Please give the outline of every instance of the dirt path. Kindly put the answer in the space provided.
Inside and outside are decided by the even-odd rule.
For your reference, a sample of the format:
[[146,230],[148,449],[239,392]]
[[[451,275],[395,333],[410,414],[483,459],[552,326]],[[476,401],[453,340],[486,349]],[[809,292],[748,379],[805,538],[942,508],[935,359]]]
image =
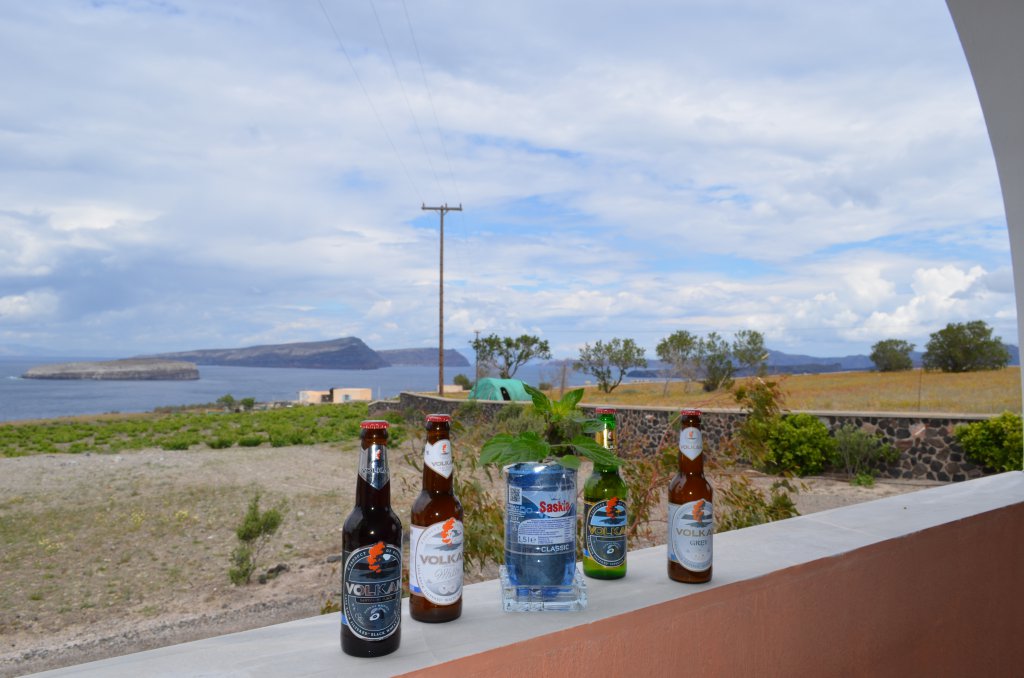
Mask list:
[[[317,615],[337,592],[338,566],[328,559],[340,552],[340,527],[352,504],[355,473],[355,447],[307,446],[173,452],[153,450],[114,455],[49,455],[0,459],[0,564],[5,572],[0,585],[0,676],[11,676]],[[286,519],[262,565],[286,564],[289,570],[268,583],[237,587],[228,583],[229,556],[236,542],[234,531],[255,489],[261,491],[263,508],[285,501]],[[809,478],[795,500],[803,514],[922,488],[920,484],[881,482],[870,488],[853,487],[843,480]],[[418,488],[419,473],[399,462],[397,449],[392,454],[393,504],[404,517]],[[751,474],[759,486],[769,485],[772,479]],[[493,579],[494,573],[485,571],[471,580]]]

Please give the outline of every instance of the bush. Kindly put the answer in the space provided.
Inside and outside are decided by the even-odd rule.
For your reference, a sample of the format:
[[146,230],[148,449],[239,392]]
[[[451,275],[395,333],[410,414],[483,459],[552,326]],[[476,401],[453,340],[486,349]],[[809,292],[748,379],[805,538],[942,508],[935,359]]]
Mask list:
[[1022,432],[1022,417],[1010,412],[1005,412],[997,417],[984,421],[958,426],[955,431],[955,436],[958,442],[963,448],[968,459],[998,472],[1022,469],[1022,450],[1024,450],[1024,432]]
[[780,419],[784,396],[778,382],[758,378],[747,385],[737,387],[733,392],[733,397],[747,415],[737,433],[737,438],[742,456],[756,466],[763,465],[763,459],[767,452],[770,434]]
[[727,486],[719,490],[719,500],[725,507],[716,529],[722,532],[789,518],[800,514],[788,492],[797,490],[785,479],[777,481],[772,485],[769,497],[753,485],[746,476],[733,476]]
[[228,573],[229,579],[236,585],[249,583],[258,565],[258,560],[270,539],[276,532],[283,521],[284,503],[264,511],[260,511],[260,494],[257,490],[253,495],[241,523],[236,529],[236,535],[240,543],[231,554],[232,565]]
[[[835,450],[830,465],[854,479],[863,476],[873,478],[879,464],[891,464],[899,459],[899,452],[891,445],[886,443],[878,433],[873,435],[851,424],[844,424],[835,434]],[[858,484],[864,484],[862,478]]]
[[816,417],[805,413],[786,415],[773,426],[768,435],[767,448],[763,461],[765,470],[775,473],[792,473],[799,476],[821,473],[827,462],[833,457],[836,443],[829,435],[828,427]]

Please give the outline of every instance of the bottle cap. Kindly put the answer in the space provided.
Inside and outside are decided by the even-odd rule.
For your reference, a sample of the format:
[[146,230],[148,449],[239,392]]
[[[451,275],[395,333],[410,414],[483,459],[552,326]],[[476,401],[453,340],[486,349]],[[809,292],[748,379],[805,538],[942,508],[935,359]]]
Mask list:
[[682,409],[680,413],[682,417],[693,417],[691,416],[701,417],[703,412],[699,409],[690,409]]
[[389,426],[389,422],[382,420],[365,420],[361,422],[361,429],[380,429],[387,430]]
[[596,407],[595,410],[596,414],[616,414],[616,408],[605,407]]
[[452,419],[450,415],[446,414],[428,414],[425,420],[429,423],[450,423]]

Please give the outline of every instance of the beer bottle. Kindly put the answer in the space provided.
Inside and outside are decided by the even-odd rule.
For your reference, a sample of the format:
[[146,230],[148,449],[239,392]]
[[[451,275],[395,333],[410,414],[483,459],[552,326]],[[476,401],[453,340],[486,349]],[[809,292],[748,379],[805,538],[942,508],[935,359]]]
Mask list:
[[[615,579],[624,577],[626,573],[627,534],[627,488],[617,469],[613,467],[602,467],[595,464],[592,474],[585,481],[583,492],[584,505],[583,522],[583,572],[589,577],[601,579]],[[596,408],[597,417],[603,424],[603,428],[596,433],[596,441],[607,449],[614,452],[616,445],[616,427],[615,410],[611,408]]]
[[451,416],[442,414],[433,414],[426,417],[427,439],[424,450],[422,489],[412,505],[409,576],[410,599],[409,606],[411,618],[425,622],[447,622],[458,618],[462,612],[463,556],[463,508],[453,490],[453,461],[450,433]]
[[678,457],[679,470],[670,483],[668,498],[668,574],[671,579],[687,583],[701,583],[710,581],[712,574],[713,514],[713,490],[703,473],[703,443],[701,427],[701,410],[686,409],[681,411],[680,451]]
[[370,420],[361,422],[361,447],[354,508],[345,521],[343,529],[342,605],[341,644],[344,653],[361,657],[381,656],[395,651],[400,643],[402,580],[402,524],[390,505],[390,480],[387,454],[388,422]]

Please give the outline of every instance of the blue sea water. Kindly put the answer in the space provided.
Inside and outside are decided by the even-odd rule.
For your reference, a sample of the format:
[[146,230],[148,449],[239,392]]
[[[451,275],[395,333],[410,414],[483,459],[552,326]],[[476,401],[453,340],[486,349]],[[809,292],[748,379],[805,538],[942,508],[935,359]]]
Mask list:
[[[223,395],[230,394],[237,399],[252,397],[259,402],[280,401],[296,401],[300,390],[325,390],[331,388],[371,388],[375,398],[390,398],[403,391],[436,391],[438,371],[436,366],[394,366],[372,370],[348,370],[199,366],[200,379],[192,381],[114,381],[21,379],[21,375],[34,366],[90,358],[0,358],[0,421],[8,421],[115,412],[146,412],[158,407],[214,402]],[[542,365],[525,365],[515,376],[535,385],[540,381],[556,381],[555,369]],[[445,383],[452,383],[456,374],[472,375],[473,368],[458,367],[445,369]],[[569,384],[578,385],[585,383],[586,376],[574,372],[569,379]]]

